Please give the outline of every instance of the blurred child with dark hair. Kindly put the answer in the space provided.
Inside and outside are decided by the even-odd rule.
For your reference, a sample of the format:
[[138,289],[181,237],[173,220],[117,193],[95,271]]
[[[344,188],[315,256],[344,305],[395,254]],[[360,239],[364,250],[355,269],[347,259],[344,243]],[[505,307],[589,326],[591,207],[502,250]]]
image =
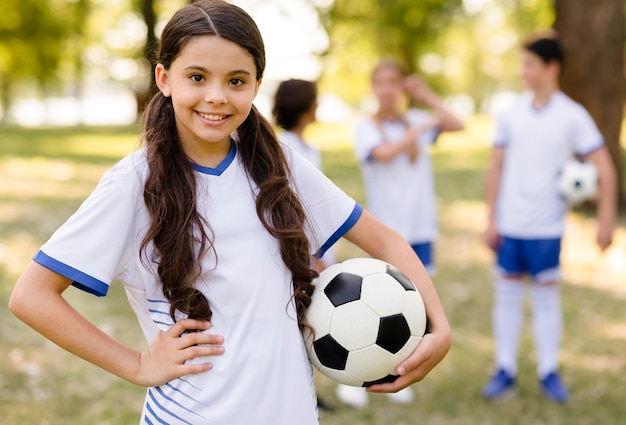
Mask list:
[[[304,140],[303,135],[307,126],[315,121],[318,103],[317,98],[318,94],[316,82],[299,79],[290,79],[280,83],[274,98],[274,105],[272,111],[276,124],[284,130],[279,136],[279,140],[297,152],[322,171],[322,156],[320,150]],[[327,250],[323,257],[315,262],[315,268],[320,272],[328,266],[336,263],[336,257],[333,248]]]

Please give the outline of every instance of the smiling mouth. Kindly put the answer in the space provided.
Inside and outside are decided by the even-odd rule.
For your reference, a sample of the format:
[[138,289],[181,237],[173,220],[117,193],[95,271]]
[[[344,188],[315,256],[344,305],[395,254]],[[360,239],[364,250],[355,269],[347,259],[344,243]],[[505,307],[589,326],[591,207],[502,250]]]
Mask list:
[[202,118],[207,120],[210,121],[221,121],[229,117],[229,115],[213,114],[209,114],[198,112],[198,113]]

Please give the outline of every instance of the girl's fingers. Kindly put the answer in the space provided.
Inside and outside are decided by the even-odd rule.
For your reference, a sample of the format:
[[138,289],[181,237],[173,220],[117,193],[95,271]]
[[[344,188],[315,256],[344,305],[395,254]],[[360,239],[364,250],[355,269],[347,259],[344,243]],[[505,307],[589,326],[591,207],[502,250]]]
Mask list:
[[183,361],[201,357],[221,355],[224,353],[224,347],[212,345],[200,346],[195,345],[181,350],[182,357]]
[[408,358],[398,366],[397,372],[400,376],[395,381],[391,383],[378,384],[368,387],[366,391],[385,393],[396,392],[411,384],[422,380],[428,373],[439,361],[433,361],[433,357],[437,344],[436,338],[433,338],[433,334],[426,334],[418,346],[409,358]]
[[192,330],[208,330],[211,326],[210,322],[192,319],[183,319],[176,322],[166,333],[171,336],[178,337],[187,331]]
[[197,332],[193,332],[184,335],[180,337],[179,341],[180,343],[179,347],[182,349],[189,347],[200,345],[221,345],[224,340],[223,336],[219,335],[211,334],[205,334]]

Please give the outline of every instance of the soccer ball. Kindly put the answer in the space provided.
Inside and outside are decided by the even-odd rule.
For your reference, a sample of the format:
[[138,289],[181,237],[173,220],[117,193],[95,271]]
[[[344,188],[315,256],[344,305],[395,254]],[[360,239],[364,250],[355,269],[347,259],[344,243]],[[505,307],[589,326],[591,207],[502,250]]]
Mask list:
[[560,194],[568,204],[575,205],[594,198],[598,190],[598,172],[596,168],[592,163],[579,161],[579,160],[572,158],[565,165],[561,171],[558,182],[558,189]]
[[367,386],[378,383],[393,382],[397,377],[396,367],[409,357],[421,340],[426,330],[426,316],[424,304],[419,292],[413,283],[395,267],[380,260],[368,258],[356,258],[332,265],[321,273],[316,281],[311,303],[306,314],[307,321],[314,328],[314,332],[304,331],[305,344],[310,361],[322,374],[338,382],[353,386]]

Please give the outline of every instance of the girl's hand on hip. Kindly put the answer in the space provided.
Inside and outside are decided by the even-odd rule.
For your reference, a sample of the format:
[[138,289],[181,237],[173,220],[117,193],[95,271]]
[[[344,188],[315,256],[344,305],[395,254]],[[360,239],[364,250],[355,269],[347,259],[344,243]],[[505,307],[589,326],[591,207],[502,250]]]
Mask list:
[[210,322],[191,319],[182,319],[165,332],[161,331],[152,341],[147,351],[141,353],[136,383],[147,387],[161,385],[173,379],[186,375],[201,373],[210,370],[214,365],[210,362],[187,364],[186,362],[195,358],[220,355],[224,354],[223,336],[198,332],[208,330],[211,326]]

